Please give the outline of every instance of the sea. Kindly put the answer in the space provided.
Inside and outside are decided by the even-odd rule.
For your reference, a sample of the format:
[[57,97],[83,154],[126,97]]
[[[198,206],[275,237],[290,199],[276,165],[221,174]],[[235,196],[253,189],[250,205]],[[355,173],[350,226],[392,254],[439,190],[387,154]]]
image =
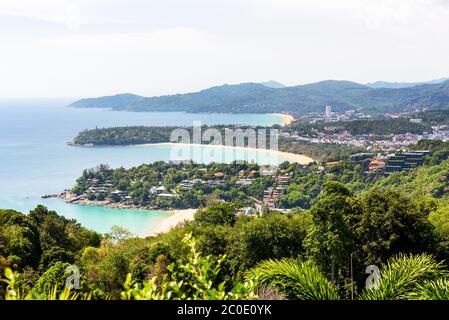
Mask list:
[[[195,114],[179,112],[136,112],[114,111],[106,109],[84,109],[68,107],[70,100],[64,99],[31,99],[27,100],[0,100],[0,209],[11,209],[26,213],[40,204],[70,219],[75,219],[86,227],[102,233],[107,233],[115,224],[128,229],[136,236],[144,236],[170,213],[163,211],[113,209],[99,206],[84,206],[66,203],[58,198],[42,199],[42,195],[59,193],[73,185],[84,169],[94,167],[100,164],[107,164],[114,168],[122,166],[126,168],[156,161],[167,161],[172,160],[174,149],[169,145],[100,147],[73,147],[67,145],[81,130],[117,126],[147,125],[152,126],[191,126],[195,121],[205,125],[224,124],[272,125],[282,123],[282,117],[278,115],[256,114],[233,114],[219,113]],[[200,147],[191,147],[190,152],[194,161],[206,163],[210,161],[211,157],[205,157],[210,151]],[[257,158],[245,159],[263,164],[272,161],[270,154],[258,151]],[[232,149],[224,151],[233,153],[222,158],[228,162],[238,156]]]

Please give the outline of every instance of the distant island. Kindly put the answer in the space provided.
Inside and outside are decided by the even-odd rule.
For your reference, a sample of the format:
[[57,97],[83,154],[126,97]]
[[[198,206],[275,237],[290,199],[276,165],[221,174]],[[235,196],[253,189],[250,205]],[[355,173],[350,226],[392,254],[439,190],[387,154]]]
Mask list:
[[197,112],[208,113],[225,111],[229,113],[278,113],[301,114],[308,112],[321,112],[325,105],[332,105],[334,111],[341,111],[355,109],[363,109],[370,112],[396,112],[413,109],[449,109],[449,80],[415,85],[412,84],[391,88],[395,86],[378,84],[365,85],[349,81],[328,80],[310,84],[286,87],[281,84],[272,81],[265,83],[247,83],[218,86],[192,93],[168,95],[156,97],[144,97],[129,93],[103,97],[83,99],[74,102],[69,106],[80,108],[109,108],[115,110],[135,111],[184,112]]

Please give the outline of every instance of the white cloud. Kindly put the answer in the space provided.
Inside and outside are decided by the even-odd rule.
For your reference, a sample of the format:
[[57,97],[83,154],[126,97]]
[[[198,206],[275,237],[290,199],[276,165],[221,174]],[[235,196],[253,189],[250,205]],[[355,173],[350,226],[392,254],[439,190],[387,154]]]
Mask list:
[[[223,39],[213,34],[186,28],[176,28],[174,29],[162,29],[147,33],[133,33],[86,35],[74,35],[41,39],[26,43],[14,44],[0,44],[3,58],[0,62],[0,95],[17,96],[25,88],[30,95],[45,96],[56,94],[62,96],[66,95],[103,94],[122,91],[132,91],[144,94],[172,93],[172,83],[177,83],[177,88],[191,89],[196,77],[203,72],[201,68],[209,64],[213,68],[214,61],[222,59],[230,53]],[[179,85],[180,79],[184,79],[185,85]]]
[[68,20],[73,19],[74,12],[79,11],[79,6],[74,1],[62,0],[38,0],[40,1],[32,0],[0,0],[0,15],[10,16],[25,17],[37,19],[45,21],[61,23],[66,23]]
[[446,39],[449,28],[449,8],[447,0],[216,0],[166,0],[162,1],[142,0],[39,0],[0,0],[0,15],[9,19],[0,19],[0,96],[91,96],[127,91],[148,95],[191,91],[218,84],[275,79],[290,85],[333,78],[364,82],[380,80],[412,81],[449,76],[449,44]]
[[[369,28],[377,29],[410,24],[425,20],[435,19],[431,23],[437,23],[442,19],[448,19],[449,10],[444,6],[449,4],[449,0],[337,0],[252,0],[255,11],[267,17],[277,14],[280,19],[287,17],[292,17],[296,16],[298,20],[302,18],[307,17],[306,14],[312,14],[322,16],[337,14],[345,15],[345,19],[352,18],[360,20]],[[316,22],[326,24],[326,20],[321,20]]]
[[209,49],[216,44],[219,39],[216,35],[188,28],[175,28],[171,29],[161,29],[146,33],[129,33],[107,34],[85,35],[81,34],[62,37],[47,38],[36,42],[37,45],[41,45],[49,48],[83,52],[87,47],[89,51],[106,54],[108,53],[135,52],[152,53],[150,52],[173,53],[198,53]]
[[360,2],[358,6],[356,6],[357,10],[356,16],[364,22],[368,28],[379,29],[385,28],[400,27],[414,25],[418,23],[434,23],[438,24],[438,22],[449,17],[447,8],[441,8],[436,0],[397,0],[393,1],[385,0],[365,0]]

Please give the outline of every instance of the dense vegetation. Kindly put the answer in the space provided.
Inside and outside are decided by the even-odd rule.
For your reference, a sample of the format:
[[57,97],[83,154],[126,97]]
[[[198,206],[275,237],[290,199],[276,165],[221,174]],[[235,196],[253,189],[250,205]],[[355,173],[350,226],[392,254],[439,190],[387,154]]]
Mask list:
[[[174,141],[171,141],[171,135],[174,130],[179,129],[185,129],[189,134],[189,138],[193,137],[193,131],[192,127],[169,127],[131,126],[125,127],[116,127],[86,130],[82,131],[74,138],[73,143],[76,145],[95,145],[99,146],[108,145],[128,145],[153,143],[176,142],[186,142],[181,140],[181,137],[174,135]],[[264,127],[230,126],[217,125],[212,127],[206,126],[201,127],[202,133],[204,133],[209,129],[215,129],[219,131],[221,135],[221,139],[220,144],[224,144],[225,134],[225,129],[233,129],[235,134],[242,132],[244,135],[247,129],[255,130],[259,134],[258,129],[266,129],[266,142],[269,146],[270,136],[269,128]],[[205,145],[214,141],[214,135],[208,141],[199,141]],[[244,145],[248,145],[248,136],[243,140]],[[256,133],[255,142],[257,143],[258,136]],[[236,138],[233,143],[237,144]],[[274,126],[275,129],[280,126]],[[192,142],[191,139],[187,142]]]
[[392,174],[386,178],[378,181],[376,185],[380,187],[385,187],[396,188],[414,196],[431,196],[435,198],[447,198],[449,194],[448,182],[449,180],[449,160],[447,160],[449,156],[449,143],[432,140],[421,140],[418,144],[412,147],[412,150],[432,150],[432,155],[425,158],[425,166],[419,167],[409,172],[396,173]]
[[[378,118],[363,119],[328,123],[321,121],[312,124],[308,122],[299,120],[292,123],[289,127],[300,135],[302,136],[317,137],[319,132],[327,132],[331,131],[340,132],[344,130],[348,131],[352,135],[365,135],[369,134],[382,136],[392,134],[399,134],[410,133],[421,134],[424,132],[432,132],[432,127],[427,123],[431,122],[417,123],[411,122],[409,118],[396,118],[394,119],[382,117],[376,117]],[[330,126],[333,129],[329,129]]]
[[[261,182],[244,187],[220,188],[210,194],[196,187],[185,193],[196,195],[203,201],[192,222],[186,222],[166,233],[146,238],[134,238],[129,231],[115,226],[109,234],[101,236],[40,206],[27,215],[10,210],[0,210],[0,272],[5,272],[7,279],[0,291],[9,299],[222,299],[388,299],[449,299],[449,201],[448,197],[449,143],[424,140],[413,148],[433,150],[422,167],[388,176],[364,173],[363,163],[344,161],[320,170],[317,164],[306,166],[284,163],[279,166],[279,173],[291,176],[286,192],[278,201],[280,206],[293,208],[289,214],[283,214],[266,208],[258,214],[241,214],[240,209],[246,202],[258,197],[267,185],[277,185],[272,176],[252,178]],[[207,166],[185,163],[178,166],[161,162],[130,169],[111,169],[105,166],[85,171],[78,183],[78,189],[88,179],[115,179],[127,188],[135,184],[159,183],[164,175],[163,185],[176,188],[178,180],[189,178],[214,179],[219,171],[221,180],[231,182],[260,167],[252,164],[211,164]],[[73,264],[80,268],[80,290],[68,291],[64,287],[68,267]],[[379,276],[366,289],[366,268],[373,265],[380,268]]]
[[[0,210],[0,273],[4,273],[5,268],[13,268],[21,273],[20,286],[25,293],[41,298],[51,285],[64,283],[64,279],[56,275],[64,274],[65,267],[79,259],[84,248],[88,246],[99,246],[101,241],[101,236],[95,232],[87,230],[74,220],[69,220],[39,205],[27,215],[11,210]],[[0,283],[0,296],[4,291],[4,284]]]
[[[227,201],[238,201],[243,205],[252,205],[263,200],[264,190],[271,187],[275,188],[281,185],[276,180],[276,176],[288,175],[290,180],[283,193],[276,202],[279,208],[297,208],[307,209],[317,201],[325,181],[332,180],[344,182],[353,192],[360,192],[370,187],[377,181],[382,181],[384,175],[377,173],[365,174],[365,164],[351,161],[344,161],[324,168],[314,163],[308,165],[292,164],[285,162],[279,165],[278,170],[272,175],[260,175],[269,168],[250,163],[212,164],[205,165],[192,163],[177,164],[161,162],[126,169],[122,168],[112,169],[105,165],[85,170],[71,191],[76,195],[84,195],[90,200],[102,200],[109,199],[114,202],[124,202],[114,194],[117,190],[125,192],[130,197],[126,202],[133,205],[153,208],[196,208]],[[92,180],[101,187],[105,182],[114,186],[105,191],[92,189]],[[163,187],[163,193],[171,193],[173,197],[160,197],[153,189]],[[241,179],[252,182],[249,184],[238,184]],[[185,180],[189,180],[188,188],[185,188]]]
[[296,141],[292,143],[292,141],[288,139],[281,138],[279,142],[279,150],[281,151],[305,155],[319,162],[324,162],[346,160],[352,155],[358,153],[366,152],[366,149],[362,148],[343,145],[338,145],[331,143],[320,143],[298,142]]
[[[170,136],[172,131],[178,127],[156,127],[132,126],[130,127],[117,127],[87,130],[82,131],[74,138],[73,143],[77,145],[125,145],[170,142]],[[424,132],[432,132],[432,128],[428,124],[413,123],[404,117],[399,119],[390,119],[358,120],[354,121],[333,123],[332,126],[336,128],[334,131],[348,130],[351,135],[366,135],[364,134],[377,135],[411,133],[421,134]],[[348,159],[350,155],[362,152],[366,149],[328,143],[313,143],[301,141],[281,136],[278,143],[278,147],[282,151],[305,155],[322,162],[344,160]],[[311,124],[298,121],[282,130],[294,132],[302,136],[317,137],[318,132],[324,132],[326,124],[322,123]],[[224,126],[213,127],[221,131],[224,137]],[[270,143],[269,133],[267,131],[267,147]],[[186,128],[190,133],[192,137],[192,128]],[[244,131],[247,127],[238,127]],[[248,144],[247,139],[244,144]],[[208,143],[208,141],[203,141],[203,143]]]
[[[130,201],[133,205],[163,208],[195,208],[222,201],[237,201],[248,202],[248,197],[262,198],[264,188],[276,184],[271,177],[262,177],[255,183],[249,186],[237,185],[237,180],[247,177],[257,178],[260,167],[256,164],[234,163],[229,165],[223,164],[215,164],[203,165],[191,163],[185,163],[177,164],[161,162],[154,163],[126,169],[124,168],[112,169],[105,165],[101,165],[95,168],[85,170],[72,190],[77,195],[86,194],[89,200],[102,200],[109,198],[116,202],[121,202],[111,192],[118,190],[123,191],[131,197]],[[99,185],[109,181],[114,187],[105,192],[89,192],[93,178],[97,180]],[[157,193],[150,191],[161,187],[165,189],[162,193],[175,195],[171,197],[162,197]],[[183,189],[180,183],[184,180],[192,180],[191,184],[188,189]],[[202,179],[201,183],[195,183]],[[258,172],[251,173],[253,170]]]
[[[130,127],[115,127],[98,129],[84,130],[77,134],[73,141],[74,145],[89,145],[100,146],[123,145],[145,144],[170,142],[170,136],[175,127],[156,127],[132,126]],[[337,145],[329,143],[313,143],[294,141],[281,137],[278,143],[279,150],[282,151],[305,155],[319,161],[325,162],[346,159],[352,154],[365,151],[363,148],[359,148]],[[316,135],[316,126],[307,125],[295,123],[290,129],[297,130],[302,134],[312,136]],[[266,146],[270,146],[270,138],[267,130]],[[221,131],[224,127],[215,127]],[[190,133],[192,128],[186,128]],[[249,140],[245,140],[245,146]],[[240,129],[244,130],[247,128],[243,127]],[[207,140],[202,142],[206,144]]]
[[170,133],[176,128],[170,127],[155,127],[133,126],[128,127],[117,127],[87,130],[82,131],[74,138],[73,143],[77,145],[86,145],[90,144],[99,146],[104,145],[129,145],[136,144],[159,143],[170,142]]
[[432,132],[430,125],[420,123],[416,123],[410,122],[410,120],[406,118],[397,118],[399,119],[394,119],[358,120],[348,122],[338,123],[335,125],[340,125],[352,135],[358,135],[369,134],[378,135],[399,134],[406,133],[421,134],[424,132]]
[[365,84],[368,86],[374,88],[403,88],[426,84],[436,84],[444,82],[448,80],[449,80],[449,78],[439,78],[441,79],[430,80],[432,81],[416,82],[394,82],[378,81],[371,83]]
[[428,123],[435,125],[449,124],[449,110],[429,110],[421,112],[420,112],[415,115],[415,117],[423,120],[423,122]]
[[[228,203],[212,206],[198,212],[193,222],[182,225],[166,233],[144,239],[133,238],[124,230],[118,228],[99,243],[86,233],[79,238],[81,247],[71,259],[59,256],[52,259],[51,267],[42,272],[37,271],[36,264],[13,265],[8,257],[9,265],[19,270],[19,274],[7,270],[7,297],[50,298],[67,297],[62,288],[68,261],[77,265],[81,271],[81,289],[77,291],[77,298],[89,297],[93,299],[232,299],[239,298],[286,299],[385,299],[448,299],[447,281],[448,265],[444,262],[449,256],[447,225],[449,218],[446,204],[424,198],[412,198],[392,190],[373,190],[356,196],[340,182],[326,182],[322,196],[309,211],[284,215],[274,212],[266,213],[260,216],[235,216],[236,205]],[[377,288],[365,289],[366,266],[376,264],[381,270]],[[34,257],[29,252],[35,249],[31,240],[23,245],[22,258]],[[26,216],[14,212],[18,225]],[[11,221],[8,225],[15,229],[15,223]]]
[[141,111],[177,111],[200,112],[217,112],[248,113],[291,112],[295,113],[314,112],[323,112],[324,105],[331,104],[336,110],[353,109],[361,107],[370,110],[397,111],[418,106],[434,109],[443,109],[449,107],[448,82],[420,85],[412,87],[395,89],[382,88],[378,89],[347,81],[324,81],[316,83],[282,88],[271,88],[261,84],[251,83],[213,87],[199,92],[147,98],[128,94],[90,99],[85,99],[74,102],[71,106],[93,108],[91,107],[112,108],[116,110]]
[[[85,194],[91,200],[103,200],[107,198],[118,201],[111,193],[116,189],[126,192],[132,198],[128,201],[135,205],[162,208],[197,208],[225,201],[240,201],[242,205],[252,205],[256,200],[261,201],[267,188],[280,186],[276,181],[276,175],[289,175],[290,181],[282,195],[275,201],[279,208],[296,208],[309,209],[318,199],[324,183],[329,180],[342,182],[352,191],[358,193],[373,187],[388,187],[417,196],[431,196],[435,198],[446,198],[449,193],[448,181],[449,161],[449,143],[439,141],[423,140],[411,148],[418,150],[432,150],[432,155],[425,158],[425,165],[412,170],[393,174],[386,176],[379,172],[367,173],[367,162],[362,162],[346,160],[324,167],[314,163],[305,165],[282,163],[274,176],[261,176],[260,172],[265,169],[258,165],[249,163],[213,164],[206,165],[190,163],[174,164],[160,162],[127,169],[122,168],[112,169],[104,165],[84,171],[72,191],[77,195]],[[331,147],[330,152],[337,152],[326,154],[329,159],[336,157],[345,159],[358,149]],[[107,192],[89,192],[90,181],[95,178],[100,184],[107,181],[115,186]],[[150,192],[151,188],[163,186],[165,191],[177,195],[170,198],[162,198]],[[302,152],[302,145],[296,144],[286,151]],[[183,180],[193,181],[189,188],[183,190],[182,185]],[[244,185],[236,183],[241,179],[250,179],[252,184]],[[317,151],[317,155],[329,152],[326,148]],[[197,178],[203,183],[193,183]]]

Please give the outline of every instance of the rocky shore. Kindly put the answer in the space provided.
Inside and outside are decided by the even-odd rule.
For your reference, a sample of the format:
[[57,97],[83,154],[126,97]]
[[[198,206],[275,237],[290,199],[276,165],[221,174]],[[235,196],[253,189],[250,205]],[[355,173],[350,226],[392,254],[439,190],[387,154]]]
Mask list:
[[[128,203],[122,202],[115,202],[109,199],[103,200],[104,201],[96,200],[91,200],[87,199],[84,195],[78,196],[67,190],[59,194],[51,195],[45,195],[41,198],[57,198],[62,200],[66,202],[66,203],[82,205],[87,206],[103,206],[108,208],[121,209],[147,210],[161,210],[160,208],[156,208],[151,206],[140,206]],[[172,210],[172,208],[168,208],[167,210]]]
[[[102,201],[87,199],[84,195],[80,196],[75,195],[70,190],[66,190],[59,194],[47,194],[42,196],[42,198],[58,198],[68,203],[86,206],[103,206],[108,208],[119,209],[148,210],[161,210],[161,209],[152,207],[138,206],[132,204],[120,202],[114,202],[110,199]],[[145,236],[154,236],[160,233],[166,232],[182,223],[192,221],[197,210],[198,209],[183,209],[179,210],[170,208],[166,209],[164,207],[163,211],[167,211],[168,216],[162,219],[160,223],[150,228],[145,232]]]

